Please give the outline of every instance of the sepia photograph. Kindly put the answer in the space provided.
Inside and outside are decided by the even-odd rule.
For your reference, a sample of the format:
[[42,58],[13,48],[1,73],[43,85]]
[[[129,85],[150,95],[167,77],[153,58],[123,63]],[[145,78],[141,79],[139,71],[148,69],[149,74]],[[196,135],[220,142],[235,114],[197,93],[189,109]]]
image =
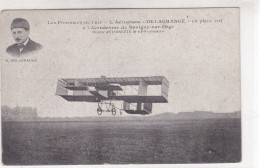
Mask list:
[[7,48],[6,52],[14,56],[20,56],[31,52],[36,51],[42,48],[43,47],[39,44],[33,41],[29,38],[30,28],[28,21],[22,18],[16,18],[12,21],[10,30],[11,28],[12,37],[14,38],[15,42],[16,43],[12,45]]
[[165,164],[192,164],[239,163],[243,160],[242,153],[241,71],[240,42],[240,8],[233,8],[131,9],[92,9],[70,10],[5,10],[0,13],[0,29],[1,41],[0,45],[1,63],[1,98],[2,164],[9,166],[72,165],[86,165]]

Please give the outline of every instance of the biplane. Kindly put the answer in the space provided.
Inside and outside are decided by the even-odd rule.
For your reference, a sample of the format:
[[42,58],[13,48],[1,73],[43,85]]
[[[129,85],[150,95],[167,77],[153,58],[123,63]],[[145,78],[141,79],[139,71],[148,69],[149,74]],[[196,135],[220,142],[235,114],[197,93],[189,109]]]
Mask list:
[[[60,96],[66,100],[72,102],[93,102],[98,103],[97,112],[100,116],[104,112],[111,112],[115,116],[118,109],[122,115],[122,110],[129,114],[141,114],[143,115],[152,113],[152,103],[168,103],[168,95],[169,83],[167,79],[162,76],[140,77],[133,77],[111,78],[107,78],[103,76],[100,78],[85,78],[63,79],[59,79],[57,83],[56,95]],[[149,88],[153,86],[157,86],[157,94],[149,93]],[[121,101],[123,102],[120,108],[116,107],[112,101]],[[159,93],[158,90],[158,85],[159,87]]]

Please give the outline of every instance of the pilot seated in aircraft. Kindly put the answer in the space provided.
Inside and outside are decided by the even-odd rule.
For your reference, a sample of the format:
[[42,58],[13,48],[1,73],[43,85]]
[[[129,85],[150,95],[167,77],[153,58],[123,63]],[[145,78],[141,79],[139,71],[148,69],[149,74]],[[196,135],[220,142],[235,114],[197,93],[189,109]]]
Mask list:
[[22,18],[15,18],[11,24],[11,29],[12,35],[15,41],[15,44],[12,45],[7,48],[6,52],[12,55],[12,56],[19,57],[26,54],[42,49],[42,45],[39,44],[33,41],[29,38],[30,31],[30,27],[28,21]]
[[115,96],[117,94],[112,90],[108,90],[108,95],[111,96]]

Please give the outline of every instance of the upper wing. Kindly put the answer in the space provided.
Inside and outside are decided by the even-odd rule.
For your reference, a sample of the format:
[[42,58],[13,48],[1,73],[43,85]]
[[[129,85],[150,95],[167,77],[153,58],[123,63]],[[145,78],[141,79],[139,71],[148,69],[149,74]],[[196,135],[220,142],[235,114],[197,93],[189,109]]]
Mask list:
[[[134,103],[140,102],[149,103],[164,103],[168,102],[168,93],[169,83],[165,77],[161,76],[156,76],[152,77],[136,77],[114,78],[97,78],[63,79],[59,79],[56,94],[60,96],[69,101],[80,101],[97,102],[101,100],[123,100],[127,102]],[[127,86],[129,85],[139,85],[138,90],[138,94],[134,95],[118,94],[119,91],[124,91],[121,86]],[[161,85],[161,95],[147,95],[148,85]]]

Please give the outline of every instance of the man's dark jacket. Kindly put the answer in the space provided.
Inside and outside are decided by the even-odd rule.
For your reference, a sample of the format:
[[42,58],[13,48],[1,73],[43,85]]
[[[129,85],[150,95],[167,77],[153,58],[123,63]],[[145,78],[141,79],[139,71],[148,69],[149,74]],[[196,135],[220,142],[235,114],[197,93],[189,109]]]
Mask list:
[[23,50],[20,52],[18,45],[19,44],[14,44],[8,47],[6,51],[8,53],[14,56],[19,56],[35,51],[39,50],[43,47],[41,45],[35,42],[30,39],[29,39],[28,43],[24,46]]

